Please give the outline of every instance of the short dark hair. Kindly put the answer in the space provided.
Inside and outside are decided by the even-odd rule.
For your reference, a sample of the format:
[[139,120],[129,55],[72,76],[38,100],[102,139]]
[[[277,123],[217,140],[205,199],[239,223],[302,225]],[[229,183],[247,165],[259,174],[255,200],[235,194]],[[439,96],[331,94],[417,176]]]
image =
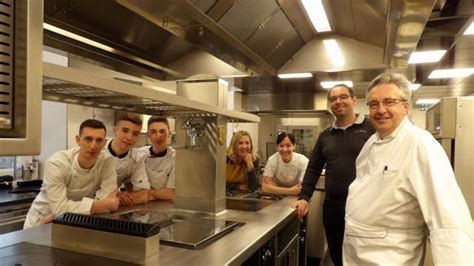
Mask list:
[[292,133],[286,132],[282,132],[278,134],[276,141],[277,145],[281,143],[286,137],[288,137],[290,141],[294,146],[295,144],[295,137]]
[[327,99],[331,98],[330,97],[330,93],[334,88],[338,87],[342,87],[346,88],[349,92],[350,96],[352,97],[354,96],[354,92],[353,88],[350,87],[345,84],[340,83],[342,84],[338,84],[329,89],[327,93]]
[[83,131],[83,129],[87,127],[87,128],[100,129],[104,129],[105,133],[106,132],[106,128],[104,124],[100,121],[95,119],[88,119],[84,121],[80,124],[79,133],[79,135],[81,135]]
[[152,123],[164,123],[168,128],[169,131],[170,127],[168,119],[165,117],[157,116],[153,116],[148,120],[147,125],[148,129]]
[[141,127],[143,123],[143,122],[139,115],[138,115],[131,113],[122,113],[118,118],[116,122],[116,126],[118,125],[120,121],[127,121],[132,123]]

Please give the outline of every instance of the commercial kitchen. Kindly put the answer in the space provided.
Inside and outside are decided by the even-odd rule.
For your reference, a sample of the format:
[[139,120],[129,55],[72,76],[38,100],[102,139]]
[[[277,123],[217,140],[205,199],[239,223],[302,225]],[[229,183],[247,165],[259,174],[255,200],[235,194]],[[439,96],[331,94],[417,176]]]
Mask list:
[[[474,214],[474,38],[474,2],[469,0],[167,0],[1,0],[0,5],[0,265],[239,265],[332,265],[322,223],[322,211],[325,194],[324,172],[314,189],[307,217],[298,218],[292,204],[298,197],[264,193],[259,190],[231,195],[226,192],[226,156],[233,133],[242,130],[250,132],[262,169],[269,157],[277,152],[276,138],[280,132],[291,132],[296,138],[295,151],[309,158],[321,132],[333,124],[334,119],[326,91],[338,83],[352,88],[357,99],[356,114],[369,114],[366,93],[370,80],[388,70],[405,75],[411,83],[409,121],[433,135],[446,152],[470,212]],[[45,163],[55,152],[75,147],[80,122],[92,118],[102,121],[107,129],[107,139],[111,140],[116,119],[123,113],[137,113],[145,121],[152,116],[164,116],[170,121],[171,135],[168,142],[176,151],[176,174],[175,197],[173,201],[161,200],[120,208],[113,212],[90,215],[69,214],[58,217],[51,223],[22,231],[26,214],[41,188]],[[136,145],[140,147],[150,145],[145,122]],[[424,265],[433,265],[428,243]]]

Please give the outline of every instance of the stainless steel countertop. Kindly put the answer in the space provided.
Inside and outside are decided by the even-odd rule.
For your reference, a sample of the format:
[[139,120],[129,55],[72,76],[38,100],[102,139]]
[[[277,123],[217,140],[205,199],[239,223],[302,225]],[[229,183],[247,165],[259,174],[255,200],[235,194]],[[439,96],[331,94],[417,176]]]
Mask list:
[[[238,227],[228,234],[207,246],[202,249],[196,250],[191,250],[162,245],[160,247],[159,264],[164,265],[211,265],[240,264],[253,254],[262,245],[292,219],[294,211],[290,206],[291,202],[295,200],[295,197],[286,197],[280,201],[277,201],[257,212],[249,212],[234,210],[227,210],[222,214],[220,214],[216,217],[228,220],[232,220],[245,223],[245,225]],[[0,248],[22,242],[26,242],[43,245],[51,246],[51,225],[49,224],[26,230],[0,235]],[[119,209],[120,212],[128,210],[144,208],[152,210],[167,211],[175,211],[171,202],[152,202],[145,205],[141,205]]]
[[4,188],[0,189],[0,206],[4,206],[8,205],[31,202],[34,200],[38,193],[36,192],[21,193],[17,194],[13,193],[10,193],[11,188]]

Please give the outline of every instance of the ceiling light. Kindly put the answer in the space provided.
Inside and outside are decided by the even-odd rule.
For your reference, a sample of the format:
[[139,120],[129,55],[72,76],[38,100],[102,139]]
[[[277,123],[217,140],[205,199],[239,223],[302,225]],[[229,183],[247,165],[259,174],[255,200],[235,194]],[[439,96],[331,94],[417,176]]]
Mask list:
[[464,35],[474,35],[474,22],[471,22],[470,26],[465,30]]
[[422,84],[416,83],[410,83],[409,86],[410,90],[413,91],[417,90],[421,85]]
[[323,40],[324,45],[328,54],[329,54],[329,58],[335,66],[343,66],[345,65],[345,61],[341,50],[336,40],[332,39],[328,39],[330,40]]
[[233,74],[231,75],[226,75],[218,76],[221,78],[241,78],[251,76],[247,74]]
[[304,8],[310,19],[310,20],[317,32],[326,32],[331,31],[331,28],[324,8],[322,2],[322,0],[302,0],[302,3]]
[[446,50],[432,50],[434,51],[429,51],[413,52],[410,57],[408,62],[409,64],[426,63],[438,62],[443,56],[446,52]]
[[458,69],[444,69],[436,70],[432,71],[428,78],[430,79],[445,78],[463,78],[468,76],[474,73],[474,68],[460,68]]
[[294,73],[282,74],[278,74],[278,76],[280,79],[284,79],[301,78],[308,78],[312,77],[312,74],[308,72],[304,73]]
[[345,80],[347,81],[326,81],[320,82],[321,86],[325,89],[330,89],[337,85],[339,85],[343,84],[351,88],[353,87],[353,85],[352,81],[348,80],[350,81]]
[[439,99],[418,99],[416,102],[417,105],[430,105],[438,103],[441,100]]
[[43,28],[50,31],[69,38],[82,42],[86,43],[97,48],[107,51],[112,52],[114,49],[110,47],[86,38],[81,36],[65,30],[46,23],[43,23]]

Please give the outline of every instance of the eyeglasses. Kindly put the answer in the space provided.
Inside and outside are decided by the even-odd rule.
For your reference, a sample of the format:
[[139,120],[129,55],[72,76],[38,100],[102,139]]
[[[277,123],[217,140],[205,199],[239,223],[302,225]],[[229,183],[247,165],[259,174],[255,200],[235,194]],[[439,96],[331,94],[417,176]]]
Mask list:
[[366,104],[368,105],[370,110],[377,110],[381,103],[385,108],[389,108],[394,106],[399,102],[405,102],[407,101],[403,99],[385,98],[387,99],[383,99],[382,102],[376,101],[371,101]]
[[345,100],[351,98],[351,96],[347,94],[341,94],[341,95],[329,97],[329,101],[332,102],[334,102],[338,100],[336,99]]

